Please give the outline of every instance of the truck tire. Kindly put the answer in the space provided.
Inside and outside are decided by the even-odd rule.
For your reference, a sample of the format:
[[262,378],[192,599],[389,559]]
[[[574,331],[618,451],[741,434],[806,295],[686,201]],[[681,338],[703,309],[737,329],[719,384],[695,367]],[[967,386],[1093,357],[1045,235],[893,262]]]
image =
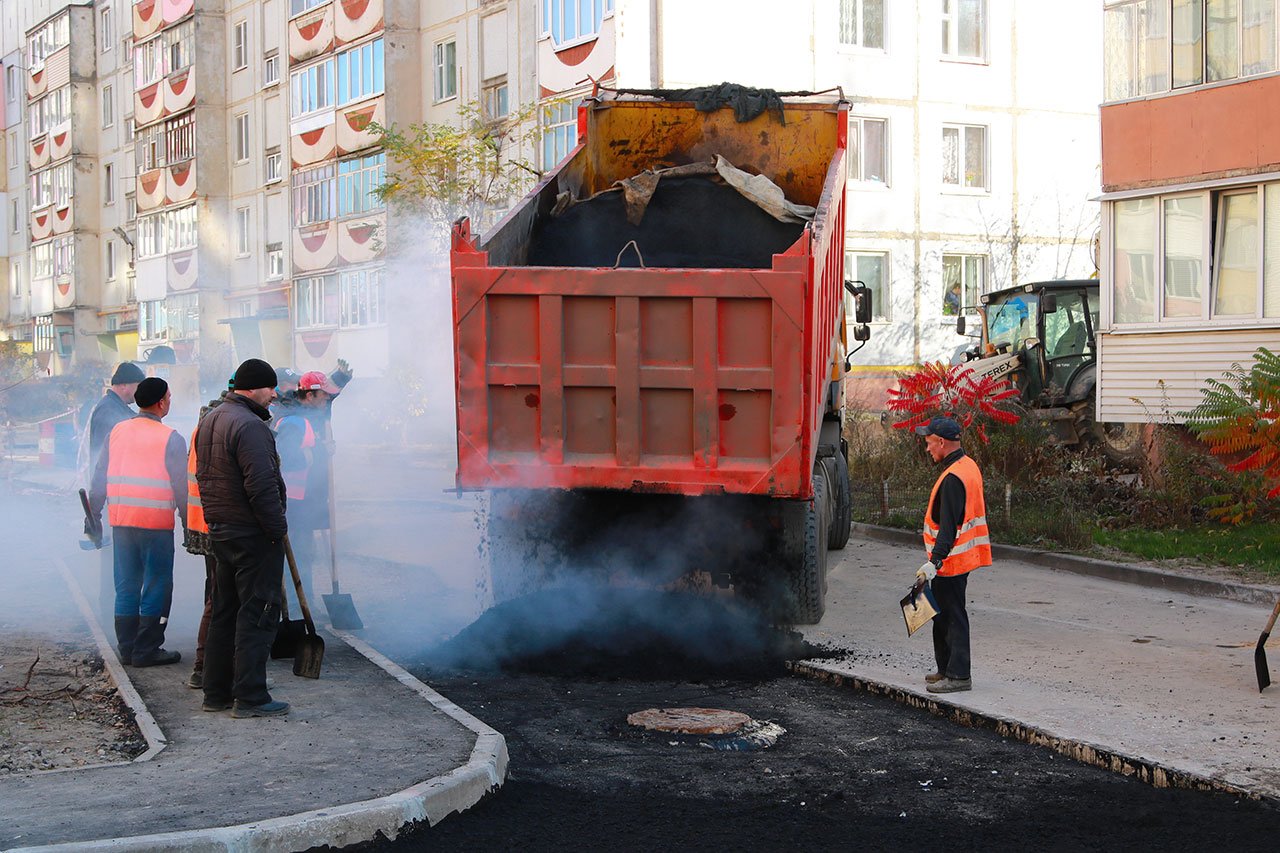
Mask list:
[[833,550],[842,550],[847,544],[851,534],[852,512],[852,500],[847,457],[847,443],[841,440],[838,454],[826,461],[828,465],[827,473],[831,488],[832,519],[827,540],[828,547]]
[[814,499],[799,505],[800,512],[789,515],[788,529],[784,530],[787,583],[787,601],[784,610],[786,621],[791,624],[817,624],[825,613],[827,556],[830,516],[828,486],[824,466],[820,465],[815,468],[813,479]]
[[1101,423],[1096,420],[1093,404],[1087,410],[1087,423],[1089,434],[1097,443],[1108,460],[1117,466],[1133,471],[1140,465],[1144,455],[1144,447],[1142,437],[1142,425],[1135,423]]

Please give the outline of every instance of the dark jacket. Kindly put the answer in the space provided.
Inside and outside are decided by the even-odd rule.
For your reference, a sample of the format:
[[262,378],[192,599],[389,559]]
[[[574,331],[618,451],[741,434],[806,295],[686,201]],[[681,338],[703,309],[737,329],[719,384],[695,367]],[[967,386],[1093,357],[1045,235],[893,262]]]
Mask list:
[[272,541],[282,540],[288,530],[285,512],[286,491],[280,470],[273,432],[266,423],[270,415],[267,409],[240,394],[230,394],[202,420],[196,435],[197,479],[206,521],[213,540],[224,540],[249,535],[264,535]]
[[[939,530],[930,559],[939,568],[954,546],[959,525],[964,521],[967,494],[963,482],[955,474],[947,474],[939,487],[932,506],[933,518],[938,521]],[[965,455],[963,449],[958,449],[941,460],[940,467],[945,470]]]
[[[168,473],[176,507],[183,527],[186,527],[187,501],[187,446],[182,436],[175,429],[169,437],[165,450],[165,467]],[[91,512],[95,518],[100,518],[106,499],[107,474],[110,463],[110,442],[106,441],[103,445],[93,472],[89,494]],[[160,418],[144,411],[134,417],[147,418],[160,422]]]
[[135,410],[121,399],[114,391],[109,389],[93,408],[89,418],[88,430],[89,434],[89,446],[88,469],[91,474],[95,470],[101,453],[113,428],[118,424],[135,416]]

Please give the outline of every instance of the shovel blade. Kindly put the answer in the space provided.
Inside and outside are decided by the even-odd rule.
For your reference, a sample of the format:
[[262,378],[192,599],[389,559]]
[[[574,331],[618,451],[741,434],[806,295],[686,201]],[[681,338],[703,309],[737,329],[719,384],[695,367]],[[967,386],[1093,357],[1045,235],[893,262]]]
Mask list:
[[322,638],[316,635],[304,636],[299,642],[294,657],[293,672],[295,676],[316,679],[320,678],[320,671],[324,653],[324,642]]
[[307,636],[304,620],[285,620],[280,623],[270,654],[272,660],[286,659],[295,657],[299,643]]
[[1262,633],[1255,649],[1255,665],[1258,684],[1260,692],[1266,689],[1271,683],[1265,650],[1266,643],[1269,637],[1269,632]]
[[364,624],[357,613],[352,598],[349,594],[334,593],[321,595],[329,616],[331,625],[335,628],[341,630],[358,630],[363,628]]

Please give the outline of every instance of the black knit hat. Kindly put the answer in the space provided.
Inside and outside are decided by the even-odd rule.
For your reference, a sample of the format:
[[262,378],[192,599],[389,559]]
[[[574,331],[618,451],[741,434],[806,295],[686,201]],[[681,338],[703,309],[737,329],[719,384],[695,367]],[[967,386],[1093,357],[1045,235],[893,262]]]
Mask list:
[[264,388],[274,388],[278,382],[274,368],[268,363],[260,359],[252,358],[246,360],[237,368],[233,380],[233,390],[254,390]]
[[110,384],[115,385],[119,385],[139,383],[146,377],[142,369],[132,362],[126,361],[117,366],[111,378]]
[[144,379],[140,382],[136,391],[134,400],[139,409],[144,409],[154,405],[161,401],[169,389],[167,382],[159,377],[150,377]]

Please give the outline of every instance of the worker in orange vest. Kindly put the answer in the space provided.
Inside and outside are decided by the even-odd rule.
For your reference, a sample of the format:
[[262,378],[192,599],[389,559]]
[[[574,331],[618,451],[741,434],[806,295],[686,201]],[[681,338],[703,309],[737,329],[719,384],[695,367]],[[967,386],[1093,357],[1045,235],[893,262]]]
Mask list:
[[186,526],[186,446],[180,434],[162,423],[172,404],[167,382],[153,376],[140,381],[134,395],[140,414],[114,426],[100,454],[93,476],[89,508],[99,519],[104,503],[108,506],[108,519],[113,529],[115,600],[115,628],[121,662],[135,666],[150,666],[177,663],[182,655],[163,649],[164,634],[172,599],[174,555],[174,519],[175,511]]
[[917,578],[930,583],[939,610],[932,627],[937,670],[925,677],[927,690],[933,694],[971,690],[970,625],[966,607],[966,592],[969,573],[975,569],[992,564],[991,546],[986,516],[982,476],[977,464],[961,449],[961,425],[950,417],[934,417],[928,424],[917,426],[914,431],[924,437],[928,455],[943,468],[932,490],[926,510],[923,531],[924,544],[928,560],[917,570]]

